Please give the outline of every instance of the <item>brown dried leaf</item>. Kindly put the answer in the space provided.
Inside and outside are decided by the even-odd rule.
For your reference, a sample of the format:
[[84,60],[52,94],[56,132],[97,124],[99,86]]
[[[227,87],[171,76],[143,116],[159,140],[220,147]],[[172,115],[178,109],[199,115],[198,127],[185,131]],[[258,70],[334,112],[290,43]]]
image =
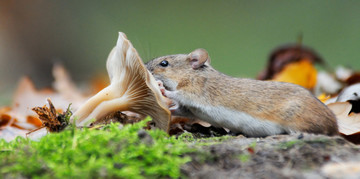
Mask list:
[[284,67],[291,63],[300,61],[301,60],[306,59],[313,63],[318,63],[322,64],[324,63],[321,57],[313,50],[307,47],[301,45],[295,44],[297,45],[286,45],[278,48],[273,51],[270,55],[268,59],[268,63],[266,68],[258,75],[257,79],[262,80],[268,80],[273,79],[275,75],[282,71]]
[[122,111],[116,111],[112,113],[98,120],[97,120],[90,124],[90,127],[101,124],[108,124],[118,122],[125,125],[126,124],[132,124],[138,122],[142,120],[142,118],[138,118],[133,116],[128,117],[126,114],[121,112]]
[[224,128],[219,128],[215,127],[208,123],[200,120],[195,120],[187,118],[174,116],[176,117],[171,117],[171,123],[169,133],[169,135],[174,135],[178,136],[185,132],[189,132],[199,137],[211,137],[218,136],[227,135],[230,133]]
[[[66,104],[72,103],[72,107],[73,109],[77,109],[81,104],[85,102],[88,97],[85,97],[82,93],[76,86],[73,82],[69,74],[65,68],[61,65],[59,64],[55,64],[52,72],[55,80],[53,84],[53,88],[54,88],[57,94],[59,94]],[[66,108],[60,108],[65,112]],[[58,101],[56,101],[56,104],[58,104]]]
[[358,72],[353,74],[348,78],[346,79],[345,83],[348,85],[352,85],[358,83],[360,83],[360,72]]
[[11,116],[7,114],[0,114],[0,129],[4,128],[12,124],[14,120],[12,120]]
[[42,106],[46,104],[46,99],[49,98],[56,104],[57,104],[57,108],[58,112],[65,111],[72,100],[67,100],[63,95],[51,89],[45,89],[37,90],[30,79],[27,77],[23,77],[20,81],[16,91],[13,99],[12,110],[8,114],[16,118],[21,122],[27,123],[27,116],[36,116],[35,112],[30,109],[33,107],[38,106]]
[[[55,89],[55,91],[51,89],[44,89],[40,90],[36,89],[32,81],[27,77],[23,77],[20,81],[16,90],[13,98],[11,107],[6,107],[0,108],[0,129],[2,130],[3,136],[7,136],[16,135],[9,138],[13,138],[19,135],[24,136],[26,132],[31,131],[42,126],[42,123],[35,112],[31,108],[35,106],[42,106],[46,103],[44,99],[51,98],[53,102],[57,104],[57,111],[55,112],[61,113],[67,110],[68,104],[72,102],[74,103],[72,107],[76,108],[86,99],[76,87],[72,81],[68,73],[63,67],[59,65],[55,65],[53,71],[55,81],[53,85]],[[39,108],[38,111],[45,115],[45,111],[41,111]],[[11,130],[13,128],[23,129],[25,130]],[[5,128],[11,128],[11,129],[5,131]],[[21,132],[23,133],[16,134],[15,132]]]
[[170,125],[169,134],[170,136],[174,135],[178,136],[184,133],[185,132],[182,126],[178,123]]
[[185,130],[194,134],[197,136],[202,137],[213,137],[226,135],[230,134],[224,128],[220,127],[216,127],[212,126],[206,127],[204,126],[200,123],[195,123],[191,124],[184,124],[183,126],[184,130]]
[[332,103],[327,106],[333,111],[333,113],[336,115],[338,123],[339,131],[341,134],[348,135],[352,135],[360,132],[360,114],[358,113],[350,113],[350,112],[352,108],[353,107],[351,103],[347,102],[335,102],[337,103]]

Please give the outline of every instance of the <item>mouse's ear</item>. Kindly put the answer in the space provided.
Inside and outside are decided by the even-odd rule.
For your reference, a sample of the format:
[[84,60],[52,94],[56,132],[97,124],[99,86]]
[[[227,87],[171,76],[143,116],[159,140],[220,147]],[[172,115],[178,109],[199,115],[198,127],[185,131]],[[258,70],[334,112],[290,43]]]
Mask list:
[[193,69],[196,69],[204,65],[205,64],[209,65],[210,63],[210,58],[207,51],[204,49],[197,49],[195,50],[189,54],[190,63]]

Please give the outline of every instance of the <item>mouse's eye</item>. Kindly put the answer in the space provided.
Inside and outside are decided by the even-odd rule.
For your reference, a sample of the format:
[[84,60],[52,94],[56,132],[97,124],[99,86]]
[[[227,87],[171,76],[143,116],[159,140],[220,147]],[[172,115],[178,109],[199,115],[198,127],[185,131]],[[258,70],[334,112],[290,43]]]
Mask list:
[[167,60],[164,60],[160,62],[160,66],[165,67],[167,67],[169,64]]

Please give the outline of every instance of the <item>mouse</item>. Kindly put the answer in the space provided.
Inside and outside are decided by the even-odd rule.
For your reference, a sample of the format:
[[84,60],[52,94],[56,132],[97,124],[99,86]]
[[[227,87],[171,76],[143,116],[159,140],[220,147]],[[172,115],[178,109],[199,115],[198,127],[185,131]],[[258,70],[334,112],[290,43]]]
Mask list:
[[218,71],[210,65],[211,60],[207,51],[201,48],[195,50],[188,54],[182,54],[168,55],[155,58],[146,63],[146,67],[159,83],[160,88],[163,95],[173,101],[170,110],[172,115],[205,121],[216,127],[223,127],[228,129],[234,133],[242,134],[249,137],[265,137],[271,135],[300,133],[304,132],[309,133],[329,135],[338,135],[338,127],[336,118],[332,111],[324,104],[311,94],[313,93],[302,87],[291,83],[268,81],[264,81],[252,79],[232,77]]

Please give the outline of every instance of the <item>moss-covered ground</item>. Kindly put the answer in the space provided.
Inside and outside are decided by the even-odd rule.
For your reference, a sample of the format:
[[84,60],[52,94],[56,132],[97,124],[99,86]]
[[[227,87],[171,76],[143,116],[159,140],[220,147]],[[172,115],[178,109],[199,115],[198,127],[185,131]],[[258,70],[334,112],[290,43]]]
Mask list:
[[158,130],[152,130],[146,131],[142,129],[148,120],[132,125],[126,125],[120,129],[118,124],[110,124],[101,129],[78,129],[71,127],[59,133],[52,133],[46,136],[39,141],[32,141],[28,139],[20,138],[8,143],[4,140],[0,141],[0,176],[7,178],[97,178],[101,177],[110,178],[176,178],[181,177],[180,170],[180,166],[186,162],[190,161],[190,157],[187,157],[183,154],[194,152],[193,148],[188,147],[186,140],[169,137],[165,132]]
[[[184,133],[178,137],[168,136],[165,132],[158,130],[144,130],[143,128],[150,119],[131,125],[109,124],[100,129],[90,128],[79,129],[71,126],[59,133],[52,133],[37,141],[19,138],[11,142],[0,141],[0,178],[331,178],[332,174],[322,170],[327,164],[343,162],[360,161],[360,148],[350,143],[338,136],[333,137],[309,134],[301,134],[270,136],[265,138],[249,138],[242,136],[228,136],[204,138],[197,137],[191,133]],[[351,176],[360,177],[360,173]]]

